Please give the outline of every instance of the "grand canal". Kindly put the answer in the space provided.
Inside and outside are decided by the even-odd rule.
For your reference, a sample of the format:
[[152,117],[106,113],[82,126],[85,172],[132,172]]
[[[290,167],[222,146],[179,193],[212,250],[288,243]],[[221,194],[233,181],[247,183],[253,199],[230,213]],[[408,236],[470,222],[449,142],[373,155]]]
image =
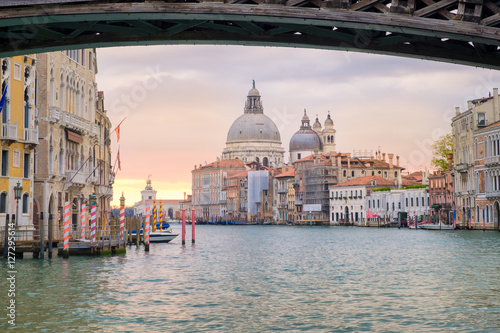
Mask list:
[[10,328],[20,332],[95,332],[267,332],[272,331],[295,332],[357,332],[361,331],[388,332],[494,332],[500,330],[500,233],[475,231],[437,231],[343,227],[235,226],[197,226],[197,245],[190,244],[182,247],[180,237],[168,244],[152,244],[150,253],[131,246],[125,255],[97,258],[79,257],[44,259],[24,259],[16,261],[16,326],[9,325],[6,308],[9,300],[6,262],[3,261],[0,284],[2,312],[0,316],[0,331]]

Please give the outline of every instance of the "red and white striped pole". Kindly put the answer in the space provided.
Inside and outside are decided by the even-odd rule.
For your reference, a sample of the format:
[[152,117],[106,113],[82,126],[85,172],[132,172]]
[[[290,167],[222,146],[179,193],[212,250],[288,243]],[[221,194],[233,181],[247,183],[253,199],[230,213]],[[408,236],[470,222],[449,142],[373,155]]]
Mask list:
[[123,193],[122,191],[122,195],[120,198],[120,240],[123,241],[124,241],[124,234],[125,216],[125,198]]
[[69,255],[69,214],[70,216],[69,209],[70,203],[66,202],[64,206],[64,212],[63,219],[64,223],[63,224],[64,226],[63,231],[64,229],[63,244],[63,257],[67,258]]
[[195,209],[193,206],[192,211],[192,242],[194,245],[195,241]]
[[149,241],[150,223],[150,208],[148,205],[146,208],[146,217],[144,229],[144,237],[145,251],[149,251],[149,247],[150,239]]
[[86,219],[86,205],[83,203],[81,206],[81,240],[85,240]]
[[90,228],[90,233],[91,245],[95,245],[96,243],[96,204],[95,200],[91,200],[91,209]]
[[157,214],[157,204],[155,200],[154,202],[153,211],[153,215],[152,228],[153,232],[156,232],[156,228]]
[[183,206],[182,211],[182,245],[185,245],[185,231],[186,233],[185,226],[185,209]]

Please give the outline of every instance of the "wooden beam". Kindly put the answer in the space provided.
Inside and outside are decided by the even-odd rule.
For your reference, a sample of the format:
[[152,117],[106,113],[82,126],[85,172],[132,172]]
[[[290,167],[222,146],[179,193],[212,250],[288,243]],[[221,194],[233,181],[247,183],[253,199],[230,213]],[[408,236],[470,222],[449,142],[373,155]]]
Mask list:
[[421,9],[414,12],[414,15],[418,17],[423,17],[431,14],[439,10],[458,2],[457,0],[443,0],[438,2]]

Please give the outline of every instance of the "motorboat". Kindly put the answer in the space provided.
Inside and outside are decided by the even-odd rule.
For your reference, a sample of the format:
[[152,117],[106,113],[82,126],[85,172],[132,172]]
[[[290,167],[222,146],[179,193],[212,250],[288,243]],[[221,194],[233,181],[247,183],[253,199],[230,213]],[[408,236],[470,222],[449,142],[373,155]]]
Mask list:
[[420,230],[421,229],[432,230],[454,230],[454,226],[453,225],[443,224],[429,223],[431,224],[425,224],[419,225]]

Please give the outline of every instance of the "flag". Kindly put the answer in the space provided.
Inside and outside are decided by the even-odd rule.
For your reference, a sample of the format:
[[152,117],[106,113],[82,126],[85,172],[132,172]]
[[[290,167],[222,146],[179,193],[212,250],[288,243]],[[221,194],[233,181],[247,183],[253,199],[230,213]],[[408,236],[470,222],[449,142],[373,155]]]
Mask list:
[[120,138],[120,125],[118,125],[115,130],[115,131],[117,135],[117,142],[119,142]]
[[121,172],[121,167],[120,154],[118,149],[117,156],[118,168]]
[[118,125],[115,129],[114,132],[116,132],[117,136],[117,143],[119,142],[120,138],[120,126],[126,118],[124,118]]
[[8,87],[7,84],[2,95],[2,97],[0,101],[0,114],[3,110],[4,104],[5,104],[7,88]]

